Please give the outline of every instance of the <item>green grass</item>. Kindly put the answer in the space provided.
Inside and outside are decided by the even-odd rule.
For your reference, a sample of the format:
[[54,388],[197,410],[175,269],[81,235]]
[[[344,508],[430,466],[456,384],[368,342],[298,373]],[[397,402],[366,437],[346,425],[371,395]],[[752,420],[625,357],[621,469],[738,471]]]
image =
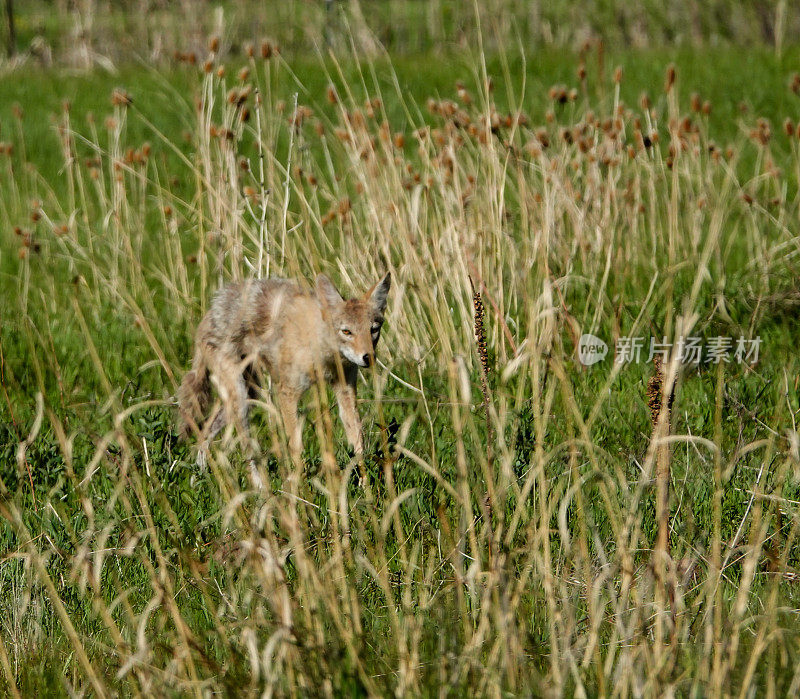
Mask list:
[[[620,65],[624,72],[620,98],[631,107],[637,106],[642,92],[650,95],[657,110],[663,111],[665,105],[661,90],[667,65],[676,65],[680,100],[685,105],[693,92],[713,104],[707,130],[722,147],[742,134],[742,124],[752,124],[759,115],[770,120],[777,136],[783,119],[797,115],[800,97],[787,88],[800,63],[800,48],[792,47],[779,57],[767,49],[742,50],[732,46],[714,49],[666,48],[652,50],[606,49],[601,68],[595,50],[586,55],[590,105],[608,104],[613,96],[612,71]],[[75,113],[76,127],[84,132],[86,115],[93,114],[99,123],[111,111],[110,98],[113,88],[124,87],[132,94],[135,106],[160,130],[177,143],[192,121],[189,111],[200,82],[196,69],[178,66],[168,71],[137,65],[125,65],[115,75],[101,70],[82,74],[34,69],[26,72],[24,81],[10,77],[0,82],[0,135],[15,133],[14,105],[20,105],[27,116],[21,125],[25,140],[36,147],[31,159],[45,176],[54,177],[62,165],[54,124],[67,101]],[[422,104],[431,95],[455,99],[455,82],[461,80],[473,93],[476,86],[477,54],[460,52],[445,55],[427,54],[375,60],[372,74],[365,75],[349,60],[342,65],[344,80],[351,85],[365,82],[368,92],[394,93],[394,78],[411,103]],[[487,59],[487,71],[501,86],[494,97],[500,110],[519,106],[538,124],[552,106],[547,97],[548,88],[557,83],[578,87],[578,54],[543,47],[522,57],[514,53],[505,60]],[[297,92],[300,102],[331,111],[323,96],[329,81],[316,58],[291,60],[292,75],[283,73],[274,88],[275,99],[289,100]],[[127,124],[130,142],[154,138],[152,132],[135,117]],[[385,106],[390,121],[400,126],[406,120],[402,103],[394,99]],[[565,120],[584,111],[580,102],[575,107],[563,106],[558,117]],[[242,59],[229,64],[229,84],[233,84]],[[785,152],[785,143],[778,138],[778,148]],[[331,63],[326,68],[336,74]]]
[[[724,686],[788,691],[797,678],[796,588],[799,463],[792,442],[799,405],[796,352],[798,140],[783,136],[781,122],[798,113],[798,98],[787,86],[800,52],[722,48],[613,51],[587,54],[587,90],[573,103],[554,106],[547,93],[553,83],[578,87],[577,56],[546,49],[486,60],[496,91],[485,95],[478,52],[354,61],[319,63],[307,58],[254,63],[252,75],[266,101],[231,147],[256,170],[259,134],[265,150],[269,255],[277,273],[307,277],[324,270],[355,291],[388,266],[396,279],[379,356],[387,363],[361,388],[368,449],[362,464],[350,460],[338,422],[318,440],[308,424],[302,469],[265,452],[282,441],[263,403],[252,412],[269,488],[252,490],[243,453],[222,443],[208,471],[196,466],[192,445],[178,442],[172,394],[189,362],[192,332],[219,279],[247,273],[243,255],[256,260],[258,216],[245,209],[242,180],[231,183],[227,145],[206,139],[194,102],[205,86],[218,100],[199,114],[219,125],[234,113],[223,101],[241,65],[228,64],[226,85],[205,81],[197,69],[125,67],[117,74],[34,71],[0,80],[0,140],[15,143],[13,156],[0,156],[0,348],[0,585],[0,632],[16,685],[23,694],[111,687],[123,694],[191,691],[333,693],[546,692],[599,694],[669,685],[678,693],[710,694]],[[678,316],[698,313],[695,335],[761,336],[759,365],[703,366],[680,374],[672,421],[670,539],[673,568],[660,580],[652,550],[658,528],[651,422],[645,392],[653,367],[642,362],[612,374],[612,360],[584,369],[573,359],[578,328],[604,337],[672,335]],[[412,131],[427,124],[448,134],[444,120],[426,110],[426,99],[455,99],[457,79],[473,94],[472,120],[488,111],[524,110],[531,125],[459,147],[451,182],[441,173],[438,148],[419,153]],[[650,94],[661,139],[653,154],[613,165],[592,163],[559,137],[592,110],[603,120],[623,100],[628,144],[642,91]],[[406,144],[377,168],[332,134],[347,121],[325,97],[331,75],[348,112],[379,94],[391,130],[404,133]],[[699,125],[697,146],[667,168],[670,106],[662,84],[668,63],[677,66],[676,112],[688,116],[691,92],[713,103],[710,116],[689,115]],[[483,416],[467,271],[486,284],[492,430]],[[325,126],[324,139],[308,124],[292,135],[286,122],[295,92]],[[76,159],[65,163],[56,127],[67,99]],[[114,162],[147,141],[153,154],[115,179]],[[288,158],[319,179],[317,186],[292,171],[287,212],[282,216]],[[759,116],[773,124],[768,149],[746,138]],[[524,151],[542,126],[552,141],[542,161]],[[730,166],[711,162],[709,142],[736,150]],[[60,603],[97,679],[93,680],[56,607]],[[346,195],[353,201],[350,216],[320,221]],[[131,108],[111,108],[111,91],[120,86],[133,96]],[[514,371],[506,331],[527,354]],[[14,225],[30,231],[40,251],[23,247]],[[642,198],[642,212],[625,199],[626,189]],[[624,67],[618,97],[612,75],[616,65]],[[414,171],[427,189],[403,186]],[[68,233],[57,236],[50,224],[70,221]],[[769,156],[782,175],[763,174]],[[365,128],[377,140],[381,116]],[[47,216],[33,222],[33,199]],[[469,207],[460,203],[475,176]],[[308,423],[319,422],[309,399]]]

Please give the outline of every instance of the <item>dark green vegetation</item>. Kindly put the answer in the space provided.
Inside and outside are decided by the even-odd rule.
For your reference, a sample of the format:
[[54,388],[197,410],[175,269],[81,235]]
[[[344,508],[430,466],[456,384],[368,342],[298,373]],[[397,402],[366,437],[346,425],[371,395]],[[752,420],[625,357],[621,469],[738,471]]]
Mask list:
[[[440,687],[464,692],[660,693],[663,687],[701,695],[767,685],[784,694],[797,687],[798,445],[798,223],[798,48],[601,49],[592,42],[582,54],[547,49],[484,55],[423,45],[425,54],[317,60],[295,55],[225,61],[225,78],[183,60],[155,69],[136,66],[79,75],[33,68],[0,81],[0,575],[0,681],[23,692],[226,693],[433,694]],[[189,362],[193,330],[219,281],[260,272],[309,278],[325,270],[347,291],[364,287],[388,267],[395,277],[377,369],[360,388],[368,449],[362,461],[347,453],[338,420],[326,421],[327,392],[308,400],[303,464],[287,459],[267,395],[253,409],[264,489],[253,488],[238,445],[221,441],[207,469],[197,467],[192,444],[179,444],[172,395]],[[708,342],[719,336],[762,338],[759,362],[683,367],[676,378],[670,426],[652,424],[647,392],[653,364],[581,366],[575,359],[578,336],[591,331],[610,343],[623,336],[675,337],[681,329]],[[483,402],[469,277],[483,286],[488,355],[488,419]],[[659,510],[658,488],[669,482],[667,514]],[[668,527],[668,550],[656,546],[662,522]],[[664,86],[669,63],[676,67],[677,83]]]

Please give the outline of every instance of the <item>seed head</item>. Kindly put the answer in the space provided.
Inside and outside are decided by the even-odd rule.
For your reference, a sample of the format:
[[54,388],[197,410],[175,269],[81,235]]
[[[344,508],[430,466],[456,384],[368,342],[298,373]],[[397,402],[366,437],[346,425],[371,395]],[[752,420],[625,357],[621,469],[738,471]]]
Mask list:
[[671,92],[675,82],[676,78],[676,70],[674,64],[670,64],[667,69],[666,74],[664,91],[667,93]]
[[478,353],[483,373],[483,382],[489,373],[488,353],[487,349],[485,328],[484,326],[485,310],[480,292],[473,286],[474,326],[474,333],[476,338]]
[[[655,372],[648,382],[646,394],[651,417],[651,423],[654,428],[656,426],[661,409],[664,379],[662,363],[662,358],[658,355],[654,355],[654,364]],[[671,410],[674,394],[669,396],[668,407],[668,411]]]
[[557,85],[553,85],[549,90],[548,95],[551,100],[560,104],[565,104],[568,100],[568,89],[563,85],[559,84]]
[[123,89],[119,88],[115,88],[112,92],[111,99],[112,106],[123,106],[127,107],[128,105],[132,104],[132,100],[129,94]]

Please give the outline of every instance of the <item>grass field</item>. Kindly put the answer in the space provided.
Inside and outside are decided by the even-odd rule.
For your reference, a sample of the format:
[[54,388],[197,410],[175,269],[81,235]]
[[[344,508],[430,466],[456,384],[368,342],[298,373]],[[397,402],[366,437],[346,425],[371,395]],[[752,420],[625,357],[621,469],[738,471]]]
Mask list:
[[[30,67],[0,80],[0,692],[51,695],[291,694],[296,695],[793,695],[800,686],[797,588],[800,464],[797,307],[800,198],[800,48],[782,47],[611,48],[590,41],[582,50],[457,49],[355,57],[343,48],[323,59],[254,48],[252,55],[124,65],[115,73]],[[389,269],[394,277],[377,367],[359,385],[367,448],[362,459],[351,455],[325,389],[308,395],[303,462],[292,462],[268,391],[253,404],[252,423],[263,452],[256,463],[268,488],[253,488],[235,434],[220,438],[205,469],[196,464],[194,442],[179,442],[174,393],[190,361],[192,334],[216,288],[234,278],[277,275],[309,279],[325,271],[345,293],[364,290]],[[674,344],[691,335],[711,347],[717,338],[733,338],[729,361],[689,363],[668,352],[660,369],[647,357],[650,339]],[[606,359],[588,367],[578,361],[579,337],[589,332],[610,345]],[[646,337],[641,362],[615,363],[617,340]],[[734,353],[738,340],[760,339],[758,358],[739,362]]]

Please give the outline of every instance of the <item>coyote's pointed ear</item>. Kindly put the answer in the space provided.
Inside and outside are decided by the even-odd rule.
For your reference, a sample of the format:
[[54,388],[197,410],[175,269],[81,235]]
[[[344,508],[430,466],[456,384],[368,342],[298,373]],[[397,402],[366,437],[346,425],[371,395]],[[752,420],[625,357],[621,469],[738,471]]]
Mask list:
[[344,300],[328,277],[323,274],[319,274],[316,279],[316,292],[319,298],[329,307],[335,306],[344,302]]
[[387,273],[383,279],[368,293],[370,303],[382,314],[385,310],[387,302],[387,298],[391,282],[391,273]]

